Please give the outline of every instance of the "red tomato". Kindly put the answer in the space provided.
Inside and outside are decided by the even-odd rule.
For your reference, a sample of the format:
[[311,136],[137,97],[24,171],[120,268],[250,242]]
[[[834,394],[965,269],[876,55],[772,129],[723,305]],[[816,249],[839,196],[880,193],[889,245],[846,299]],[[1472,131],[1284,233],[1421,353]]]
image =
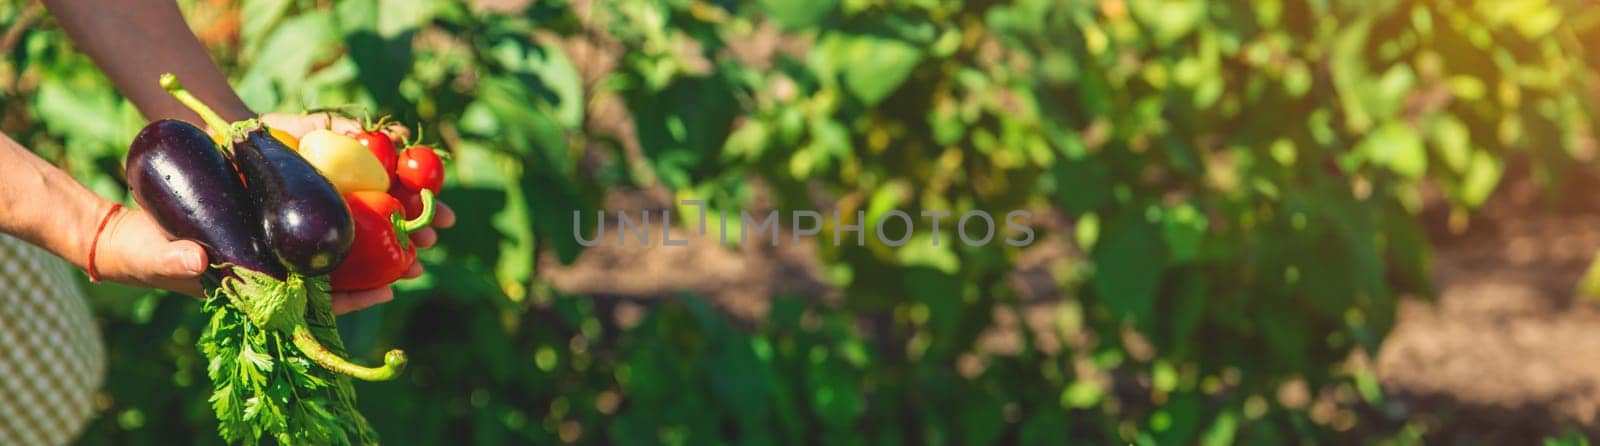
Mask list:
[[432,148],[425,146],[413,146],[403,151],[399,156],[397,172],[397,176],[401,183],[411,190],[418,191],[425,189],[438,193],[442,185],[444,177],[442,162]]
[[378,159],[387,173],[393,178],[397,169],[398,157],[393,142],[387,134],[377,130],[361,132],[353,136],[358,142],[372,152],[374,156]]

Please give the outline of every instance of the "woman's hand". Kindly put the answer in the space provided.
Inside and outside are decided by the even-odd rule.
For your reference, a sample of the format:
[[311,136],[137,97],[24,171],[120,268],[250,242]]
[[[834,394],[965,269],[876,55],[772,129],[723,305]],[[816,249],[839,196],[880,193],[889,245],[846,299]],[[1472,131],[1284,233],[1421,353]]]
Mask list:
[[205,270],[208,260],[204,249],[196,242],[185,240],[171,240],[149,214],[141,210],[121,208],[107,222],[96,243],[97,254],[93,266],[103,280],[144,287],[166,289],[200,297],[202,291],[198,278]]

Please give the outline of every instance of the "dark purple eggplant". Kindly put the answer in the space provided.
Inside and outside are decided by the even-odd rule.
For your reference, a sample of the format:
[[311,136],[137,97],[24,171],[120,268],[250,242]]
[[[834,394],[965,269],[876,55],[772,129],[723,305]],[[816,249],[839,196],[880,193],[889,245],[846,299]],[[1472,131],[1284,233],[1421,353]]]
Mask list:
[[354,224],[345,202],[331,183],[300,155],[269,134],[268,129],[255,120],[231,123],[184,89],[175,76],[168,73],[159,78],[161,85],[178,100],[195,112],[213,129],[229,135],[228,151],[244,177],[269,249],[289,271],[306,276],[327,275],[344,260],[353,242]]
[[[204,247],[211,264],[228,263],[283,279],[287,274],[265,244],[259,216],[234,166],[226,159],[206,132],[190,124],[175,120],[160,120],[147,125],[132,141],[126,162],[126,174],[135,200],[173,237],[195,241]],[[220,281],[224,272],[209,267],[204,278],[213,283]]]
[[328,274],[343,261],[352,246],[354,230],[353,220],[345,203],[332,184],[301,156],[270,135],[264,127],[258,127],[235,139],[231,146],[234,160],[248,183],[251,197],[260,213],[269,245],[282,263],[292,271],[308,276]]

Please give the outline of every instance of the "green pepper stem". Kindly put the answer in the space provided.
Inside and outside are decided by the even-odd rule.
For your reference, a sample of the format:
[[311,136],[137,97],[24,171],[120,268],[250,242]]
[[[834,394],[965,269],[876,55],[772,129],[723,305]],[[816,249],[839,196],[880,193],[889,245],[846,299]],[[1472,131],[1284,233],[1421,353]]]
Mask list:
[[[223,118],[198,98],[184,88],[176,76],[171,73],[164,73],[159,78],[160,85],[180,102],[200,116],[203,121],[216,132],[233,132],[230,122]],[[231,138],[231,134],[226,135]]]
[[419,215],[414,219],[402,221],[399,228],[402,232],[407,234],[422,230],[430,225],[434,217],[435,213],[434,195],[432,191],[428,189],[424,189],[419,192],[422,205],[422,209]]
[[304,324],[299,324],[294,327],[292,334],[292,341],[306,356],[319,365],[334,372],[369,381],[385,381],[395,379],[405,367],[407,359],[403,351],[396,349],[390,350],[385,354],[384,365],[377,367],[366,367],[352,363],[329,350],[319,342]]

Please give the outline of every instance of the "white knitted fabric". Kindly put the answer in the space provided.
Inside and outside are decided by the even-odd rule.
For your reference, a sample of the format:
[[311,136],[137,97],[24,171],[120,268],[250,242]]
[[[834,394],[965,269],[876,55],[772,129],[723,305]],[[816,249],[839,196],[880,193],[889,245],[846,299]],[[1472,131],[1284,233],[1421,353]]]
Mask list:
[[106,367],[104,348],[89,307],[69,266],[44,250],[12,237],[0,235],[0,445],[58,445],[72,442],[93,414],[95,396],[103,381]]

